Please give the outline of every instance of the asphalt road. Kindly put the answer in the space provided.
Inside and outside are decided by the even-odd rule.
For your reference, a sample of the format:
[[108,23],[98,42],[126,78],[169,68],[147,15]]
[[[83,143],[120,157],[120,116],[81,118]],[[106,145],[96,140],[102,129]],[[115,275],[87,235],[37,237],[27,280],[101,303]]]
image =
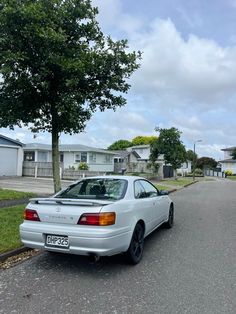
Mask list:
[[184,313],[217,314],[230,313],[235,314],[236,308],[236,182],[222,181],[203,182],[190,186],[171,195],[176,205],[176,218],[174,227],[170,230],[159,229],[146,240],[143,260],[136,266],[130,266],[126,264],[123,256],[104,258],[96,264],[85,257],[63,255],[53,256],[48,253],[43,253],[25,262],[7,270],[0,270],[0,313],[132,313]]

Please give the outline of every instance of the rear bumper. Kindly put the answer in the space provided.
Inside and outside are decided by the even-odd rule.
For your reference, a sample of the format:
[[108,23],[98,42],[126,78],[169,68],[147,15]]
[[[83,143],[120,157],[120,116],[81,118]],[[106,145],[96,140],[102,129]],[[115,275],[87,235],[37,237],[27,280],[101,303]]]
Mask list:
[[[127,228],[114,229],[110,228],[98,227],[76,226],[70,227],[70,231],[68,231],[68,226],[61,226],[58,228],[57,226],[49,224],[45,226],[40,223],[23,222],[20,226],[20,234],[22,243],[27,247],[65,253],[81,255],[89,255],[94,254],[100,256],[108,256],[127,251],[132,237],[132,231]],[[69,242],[69,248],[50,247],[45,245],[46,234],[50,234],[68,236]]]

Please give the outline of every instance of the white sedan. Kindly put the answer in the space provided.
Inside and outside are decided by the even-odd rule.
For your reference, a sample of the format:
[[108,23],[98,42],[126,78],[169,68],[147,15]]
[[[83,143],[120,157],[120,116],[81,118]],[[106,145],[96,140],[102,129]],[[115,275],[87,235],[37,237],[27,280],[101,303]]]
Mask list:
[[129,261],[135,265],[141,260],[144,246],[144,238],[162,224],[169,228],[173,226],[174,211],[174,207],[173,203],[165,191],[160,191],[151,183],[147,180],[141,177],[129,176],[103,176],[101,177],[95,177],[85,178],[76,182],[50,198],[39,198],[31,199],[24,212],[24,221],[20,226],[20,232],[21,240],[26,247],[40,249],[44,249],[48,251],[77,254],[80,255],[89,255],[97,257],[104,256],[109,256],[120,253],[125,252]]

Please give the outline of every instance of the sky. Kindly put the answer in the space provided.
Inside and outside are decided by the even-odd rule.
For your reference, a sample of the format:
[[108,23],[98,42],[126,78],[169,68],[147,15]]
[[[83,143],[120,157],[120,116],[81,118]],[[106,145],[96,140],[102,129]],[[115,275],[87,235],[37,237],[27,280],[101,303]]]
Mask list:
[[[142,51],[141,67],[134,73],[129,81],[131,88],[126,96],[127,105],[114,111],[96,112],[88,123],[84,132],[70,136],[61,134],[61,143],[71,144],[75,143],[102,148],[106,148],[115,141],[121,139],[129,140],[139,135],[159,135],[155,131],[155,127],[166,128],[175,127],[182,132],[181,138],[187,149],[192,149],[196,141],[196,153],[200,156],[214,157],[217,161],[223,158],[222,148],[236,146],[236,133],[234,127],[236,116],[236,0],[150,0],[146,1],[138,0],[92,0],[93,5],[98,7],[99,11],[98,20],[104,34],[109,35],[114,39],[128,39],[129,49]],[[0,133],[14,139],[18,139],[24,143],[36,142],[45,143],[51,143],[51,136],[47,133],[39,133],[36,138],[25,128],[17,128],[13,131],[1,128]]]

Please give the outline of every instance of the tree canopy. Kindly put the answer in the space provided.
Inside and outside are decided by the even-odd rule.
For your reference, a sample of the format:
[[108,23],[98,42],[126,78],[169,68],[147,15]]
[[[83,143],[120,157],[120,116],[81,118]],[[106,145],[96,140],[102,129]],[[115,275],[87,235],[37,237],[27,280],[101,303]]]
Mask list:
[[159,138],[156,136],[136,136],[130,141],[122,139],[119,140],[115,142],[108,147],[109,150],[122,150],[132,146],[146,145],[150,145],[151,144]]
[[233,160],[236,160],[236,148],[234,148],[231,154]]
[[196,167],[201,169],[208,168],[212,169],[216,168],[217,164],[217,161],[215,159],[208,157],[200,157],[202,158],[198,158],[196,163]]
[[168,129],[157,128],[156,130],[159,131],[159,135],[158,139],[154,142],[152,143],[151,148],[150,161],[155,162],[158,157],[163,154],[166,164],[170,164],[173,168],[175,170],[180,167],[183,162],[186,161],[186,152],[185,147],[180,139],[181,133],[178,129],[177,129],[173,127]]
[[54,186],[55,191],[60,190],[59,169],[59,153],[58,146],[60,133],[63,132],[71,134],[83,131],[88,121],[96,110],[115,109],[126,104],[123,94],[131,88],[127,80],[139,66],[138,61],[141,57],[140,52],[127,52],[128,45],[126,40],[114,41],[102,33],[96,20],[97,8],[92,7],[90,0],[29,0],[25,1],[11,0],[2,0],[0,7],[0,73],[4,79],[0,83],[0,127],[7,127],[14,128],[14,126],[30,125],[33,131],[48,131],[52,133],[52,147]]
[[197,156],[196,152],[195,154],[193,150],[189,150],[187,151],[186,152],[186,159],[192,162],[196,162],[194,161],[197,160]]
[[132,142],[129,142],[131,141],[120,139],[122,140],[119,140],[115,142],[108,147],[108,150],[123,150],[127,148],[132,146]]
[[156,136],[137,136],[132,139],[132,144],[133,146],[146,145],[152,144],[153,142],[157,140],[158,137]]

